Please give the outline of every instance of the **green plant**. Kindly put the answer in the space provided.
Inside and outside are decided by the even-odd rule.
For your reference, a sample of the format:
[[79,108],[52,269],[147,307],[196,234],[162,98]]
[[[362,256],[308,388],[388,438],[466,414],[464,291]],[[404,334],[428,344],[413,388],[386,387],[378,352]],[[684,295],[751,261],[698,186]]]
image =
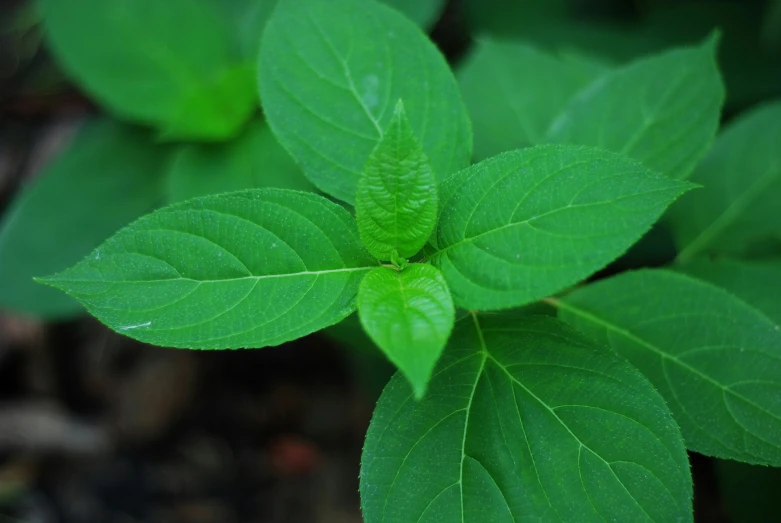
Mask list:
[[[781,466],[781,315],[775,295],[781,270],[778,259],[755,261],[755,253],[777,253],[781,226],[773,207],[781,186],[781,103],[757,106],[716,135],[725,94],[715,58],[719,37],[615,66],[580,54],[557,55],[523,44],[482,40],[454,79],[446,61],[418,29],[396,11],[366,0],[280,0],[262,36],[258,85],[265,115],[275,136],[320,190],[346,204],[341,206],[311,192],[264,188],[195,198],[163,208],[122,229],[74,267],[41,281],[69,293],[113,330],[151,344],[198,349],[254,348],[280,344],[341,322],[357,308],[362,327],[400,370],[382,393],[366,438],[361,471],[362,508],[366,522],[643,521],[692,521],[692,483],[686,450],[753,464]],[[672,231],[680,254],[670,267],[637,270],[586,282],[640,239],[660,218]],[[472,123],[479,163],[472,165]],[[522,89],[531,74],[543,78]]]

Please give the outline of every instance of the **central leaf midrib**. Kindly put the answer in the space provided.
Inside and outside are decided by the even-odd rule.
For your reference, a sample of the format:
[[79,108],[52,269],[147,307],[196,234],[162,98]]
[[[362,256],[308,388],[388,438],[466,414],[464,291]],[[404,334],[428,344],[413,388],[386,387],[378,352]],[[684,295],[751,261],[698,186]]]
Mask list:
[[[317,276],[325,274],[333,274],[373,270],[373,266],[365,267],[333,269],[318,271],[302,271],[293,273],[262,275],[256,275],[244,276],[236,278],[216,279],[199,279],[182,277],[161,279],[137,280],[113,280],[103,279],[99,280],[100,283],[115,284],[140,284],[177,281],[189,281],[199,283],[224,283],[245,280],[252,280],[275,279],[300,276]],[[55,282],[82,283],[96,283],[96,280],[88,280],[62,279]]]

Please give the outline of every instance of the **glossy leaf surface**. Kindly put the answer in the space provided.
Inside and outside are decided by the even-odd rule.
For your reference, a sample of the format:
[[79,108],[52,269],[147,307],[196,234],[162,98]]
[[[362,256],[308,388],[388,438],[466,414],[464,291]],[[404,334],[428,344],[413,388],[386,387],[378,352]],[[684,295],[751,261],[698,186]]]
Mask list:
[[446,344],[455,320],[455,310],[449,290],[443,276],[435,267],[423,264],[412,264],[401,271],[386,267],[375,268],[362,279],[358,295],[358,310],[361,323],[372,339],[410,382],[416,398],[422,398],[433,369]]
[[62,65],[95,99],[117,116],[152,125],[161,129],[161,136],[167,139],[223,139],[234,135],[256,105],[251,71],[240,64],[238,54],[232,44],[227,21],[209,2],[186,0],[143,0],[121,1],[71,0],[42,0],[40,4],[51,50]]
[[518,148],[545,143],[547,131],[555,117],[563,110],[569,101],[577,92],[599,76],[604,68],[582,60],[553,55],[525,44],[498,40],[484,39],[479,42],[458,71],[459,84],[474,126],[474,159],[479,161],[499,153]]
[[392,119],[381,140],[367,161],[358,184],[356,203],[356,217],[362,241],[372,255],[381,260],[391,260],[394,251],[401,257],[409,258],[419,252],[431,235],[437,221],[437,181],[425,153],[410,127],[401,102],[397,105]]
[[584,522],[625,521],[692,522],[689,466],[681,437],[662,398],[638,372],[607,349],[593,345],[581,335],[551,317],[507,318],[503,315],[478,316],[479,328],[469,318],[459,323],[437,367],[425,398],[416,402],[403,378],[398,373],[386,388],[375,411],[362,456],[361,495],[365,522],[474,523],[508,523],[520,521],[573,521]]
[[24,187],[4,214],[0,227],[0,308],[7,309],[49,319],[64,318],[80,314],[84,311],[77,302],[62,293],[34,282],[33,277],[60,271],[77,262],[118,229],[161,204],[163,200],[163,175],[169,159],[169,150],[153,143],[148,135],[109,120],[97,120],[84,124],[66,150]]
[[268,126],[263,120],[258,119],[253,121],[241,135],[232,141],[222,144],[184,144],[175,152],[167,180],[169,199],[174,202],[200,196],[205,196],[251,188],[272,187],[300,190],[315,190],[284,149],[279,145]]
[[280,189],[260,189],[201,198],[168,207],[140,219],[108,240],[77,266],[44,280],[78,298],[92,314],[119,333],[156,345],[197,349],[254,348],[279,344],[336,323],[354,310],[359,280],[376,264],[360,244],[354,220],[343,208],[315,194]]
[[547,145],[505,153],[458,172],[440,187],[440,218],[436,235],[437,252],[432,255],[432,262],[443,270],[457,305],[470,309],[487,310],[520,306],[559,291],[585,278],[619,256],[645,233],[671,202],[688,188],[689,184],[655,175],[638,162],[604,151],[574,146]]
[[456,83],[442,55],[417,27],[398,12],[382,4],[360,0],[281,0],[264,33],[260,61],[260,94],[269,123],[282,144],[303,168],[306,175],[323,191],[349,203],[354,204],[357,185],[363,167],[391,119],[395,103],[402,98],[413,131],[422,144],[435,174],[440,180],[468,164],[471,154],[471,126]]
[[729,124],[718,137],[711,151],[695,172],[692,181],[702,185],[703,189],[689,196],[671,208],[669,219],[680,250],[679,259],[685,261],[700,253],[728,253],[741,254],[747,251],[754,243],[781,232],[781,220],[779,216],[779,196],[781,189],[781,102],[777,101],[754,108]]
[[679,424],[688,448],[704,454],[758,464],[781,466],[781,333],[779,326],[757,310],[719,288],[683,275],[663,270],[646,270],[627,273],[579,289],[565,297],[560,303],[560,317],[581,331],[610,346],[644,373],[665,398]]
[[715,59],[717,39],[711,38],[698,47],[676,49],[635,62],[597,79],[581,91],[551,124],[547,139],[552,142],[595,146],[637,159],[655,171],[675,179],[686,179],[710,146],[718,128],[724,96],[724,90]]

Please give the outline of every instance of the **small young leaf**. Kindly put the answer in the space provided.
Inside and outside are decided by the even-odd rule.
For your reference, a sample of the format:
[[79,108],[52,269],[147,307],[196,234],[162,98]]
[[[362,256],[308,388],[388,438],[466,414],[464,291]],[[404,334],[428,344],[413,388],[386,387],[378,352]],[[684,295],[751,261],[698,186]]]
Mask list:
[[254,83],[245,68],[239,70],[239,57],[232,45],[226,21],[208,2],[188,0],[144,0],[122,1],[90,0],[41,0],[40,5],[52,51],[65,68],[86,90],[115,115],[162,128],[167,138],[221,139],[232,136],[255,108]]
[[385,267],[376,268],[366,275],[360,285],[358,296],[358,311],[361,323],[368,334],[409,381],[417,399],[422,398],[434,367],[446,344],[455,320],[455,311],[448,287],[441,273],[433,266],[422,264],[413,264],[401,271]]
[[757,261],[744,261],[723,259],[719,260],[697,259],[685,265],[678,267],[680,271],[723,288],[763,313],[776,323],[781,324],[781,301],[778,294],[781,289],[781,259],[773,259]]
[[555,319],[544,317],[511,318],[501,315],[478,316],[479,327],[470,318],[459,322],[431,380],[425,398],[411,402],[411,391],[399,373],[387,386],[374,413],[363,452],[361,472],[361,499],[365,522],[474,523],[510,523],[524,521],[574,521],[588,523],[650,521],[662,523],[692,521],[691,503],[692,489],[689,467],[680,433],[662,398],[638,372],[606,348],[598,347]]
[[743,254],[756,242],[781,232],[781,222],[778,218],[779,196],[781,189],[781,100],[756,108],[730,123],[718,137],[711,151],[697,169],[692,180],[704,186],[703,190],[671,207],[669,217],[676,240],[681,249],[679,260],[683,262],[702,252]]
[[459,84],[474,126],[474,160],[479,161],[505,151],[544,143],[547,130],[555,118],[578,91],[600,75],[604,69],[581,60],[558,57],[521,43],[488,40],[481,40],[458,72]]
[[457,305],[469,309],[487,310],[520,306],[559,291],[585,278],[619,256],[644,234],[674,199],[690,188],[690,184],[655,175],[638,162],[606,151],[574,146],[547,145],[505,153],[472,166],[454,175],[440,187],[441,208],[436,240],[439,250],[431,254],[432,262],[442,270]]
[[710,146],[718,128],[724,90],[715,59],[717,39],[712,37],[699,47],[678,49],[635,62],[597,79],[581,91],[552,123],[548,136],[550,142],[597,146],[637,159],[655,171],[675,179],[686,179]]
[[662,270],[645,270],[621,275],[576,290],[559,302],[561,318],[580,330],[607,344],[641,370],[665,398],[680,426],[688,448],[704,454],[758,464],[781,465],[781,343],[780,327],[758,311],[721,289],[680,274]]
[[188,144],[180,146],[174,157],[167,177],[169,200],[175,202],[197,197],[253,188],[272,187],[310,191],[314,189],[284,149],[279,145],[266,122],[260,119],[254,119],[239,137],[223,144]]
[[358,184],[356,200],[356,217],[362,241],[372,255],[381,260],[390,260],[394,250],[399,256],[408,258],[419,252],[426,243],[435,226],[437,218],[437,181],[426,156],[409,125],[401,101],[398,102],[392,119],[381,140],[368,159]]
[[144,217],[119,232],[78,265],[43,281],[59,288],[81,301],[88,311],[116,331],[147,343],[165,346],[197,349],[254,348],[280,344],[336,323],[355,310],[355,298],[361,278],[376,265],[360,243],[355,222],[345,209],[315,194],[279,189],[260,189],[194,199],[168,207]]
[[95,120],[85,124],[65,151],[24,187],[0,221],[0,307],[48,319],[60,319],[80,314],[84,311],[77,302],[59,291],[34,283],[33,277],[63,270],[80,260],[119,228],[153,209],[163,202],[163,174],[169,160],[169,149],[155,144],[146,134],[109,120]]
[[394,103],[403,98],[411,126],[429,159],[434,173],[441,179],[469,164],[472,145],[471,126],[456,83],[444,58],[412,22],[391,8],[370,0],[281,0],[266,28],[261,46],[259,79],[261,98],[269,123],[282,144],[303,168],[305,173],[321,190],[351,204],[355,202],[357,184],[366,160],[382,137],[382,132],[392,117]]

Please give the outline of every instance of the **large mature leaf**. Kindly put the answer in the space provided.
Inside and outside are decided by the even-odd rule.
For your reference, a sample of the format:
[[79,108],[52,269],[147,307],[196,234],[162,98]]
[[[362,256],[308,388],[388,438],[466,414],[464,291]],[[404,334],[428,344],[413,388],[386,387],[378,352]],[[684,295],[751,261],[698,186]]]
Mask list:
[[256,105],[252,71],[240,65],[224,19],[208,2],[188,0],[139,0],[127,1],[85,0],[41,0],[44,21],[53,52],[68,72],[93,96],[114,114],[161,128],[163,137],[170,139],[181,138],[221,139],[232,136]]
[[260,90],[265,112],[281,143],[303,167],[306,174],[321,190],[350,203],[354,203],[357,184],[364,164],[381,137],[392,116],[394,103],[403,98],[412,129],[422,144],[437,177],[442,179],[468,164],[471,154],[471,126],[456,83],[442,55],[411,22],[391,8],[368,0],[281,0],[264,33],[260,62]]
[[484,39],[479,42],[458,73],[459,84],[474,126],[474,156],[476,160],[481,160],[502,152],[522,147],[544,143],[547,131],[553,120],[579,90],[598,77],[603,68],[584,60],[552,55],[525,44]]
[[171,206],[144,217],[116,234],[78,265],[43,281],[59,288],[80,300],[91,313],[116,331],[148,343],[176,347],[206,349],[263,347],[294,339],[340,321],[355,309],[355,298],[360,280],[376,264],[360,244],[354,220],[343,208],[315,194],[280,189],[259,189],[191,200]]
[[80,314],[83,309],[76,301],[59,292],[35,283],[33,277],[60,271],[77,262],[118,229],[161,203],[163,199],[162,181],[169,154],[168,148],[154,145],[148,136],[138,131],[107,120],[97,120],[84,125],[75,139],[59,157],[24,188],[6,212],[0,225],[0,307],[47,318],[60,318]]
[[680,274],[661,270],[646,270],[624,274],[577,290],[559,302],[561,317],[582,331],[608,344],[642,371],[666,399],[680,426],[689,449],[709,455],[759,464],[781,465],[781,333],[777,324],[755,309],[721,289]]
[[426,243],[436,225],[438,200],[437,195],[437,181],[425,153],[410,127],[401,102],[396,107],[393,117],[383,137],[367,161],[358,184],[356,200],[356,217],[362,241],[372,255],[381,260],[391,260],[394,254],[408,258],[419,252]]
[[416,398],[422,398],[434,367],[446,344],[455,320],[454,305],[444,278],[436,268],[426,264],[413,264],[400,271],[385,267],[376,268],[364,277],[359,289],[358,308],[361,323],[372,339],[410,382]]
[[655,175],[638,162],[604,151],[584,147],[547,145],[502,154],[461,171],[442,184],[440,194],[440,219],[436,235],[437,252],[433,253],[433,263],[441,268],[459,307],[483,310],[519,306],[556,292],[585,278],[620,255],[646,232],[671,201],[689,188],[689,184]]
[[698,162],[708,149],[718,128],[724,95],[724,90],[715,60],[717,38],[711,38],[698,47],[678,49],[632,63],[607,75],[598,78],[579,93],[553,122],[549,130],[548,139],[553,142],[589,145],[604,148],[639,160],[653,170],[675,179],[683,179],[689,176]]
[[670,209],[670,219],[677,242],[681,248],[679,259],[684,261],[701,252],[744,253],[755,243],[781,231],[781,216],[778,211],[781,190],[781,101],[776,101],[756,108],[728,125],[717,139],[711,151],[698,168],[692,180],[704,186],[703,190],[684,199]]
[[265,121],[258,119],[252,121],[242,135],[231,141],[224,144],[186,144],[181,146],[175,154],[168,176],[168,191],[170,200],[178,201],[190,198],[253,188],[274,187],[301,190],[310,190],[314,189],[287,153],[278,143]]
[[744,261],[724,259],[718,260],[698,259],[678,268],[683,272],[714,284],[730,292],[750,305],[758,309],[778,324],[781,324],[781,300],[779,296],[781,289],[781,259],[772,259],[757,261]]
[[633,521],[678,522],[691,521],[691,482],[686,455],[679,431],[661,397],[638,372],[605,348],[594,346],[582,336],[550,317],[508,318],[503,315],[480,316],[477,330],[471,319],[459,323],[431,381],[426,397],[415,403],[407,385],[398,374],[382,394],[369,429],[362,459],[361,494],[365,522],[472,523],[510,523],[520,521],[628,522]]

